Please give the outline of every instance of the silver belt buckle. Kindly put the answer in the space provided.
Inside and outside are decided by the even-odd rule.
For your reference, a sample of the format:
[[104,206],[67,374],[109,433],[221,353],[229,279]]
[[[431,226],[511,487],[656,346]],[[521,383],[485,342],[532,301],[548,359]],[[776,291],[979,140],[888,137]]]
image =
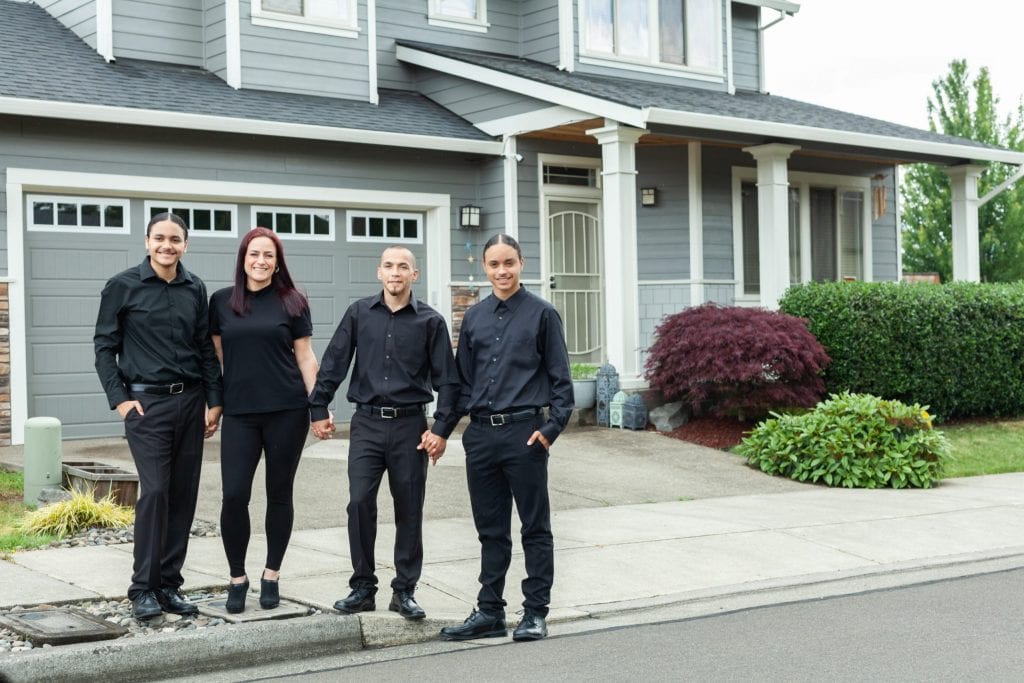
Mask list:
[[[493,414],[489,416],[490,420],[490,426],[502,426],[506,424],[506,414]],[[499,418],[500,421],[495,422],[495,418]]]
[[393,419],[397,417],[397,408],[393,407],[380,407],[380,417],[383,419]]
[[175,383],[170,385],[169,390],[170,395],[181,394],[184,390],[184,382]]

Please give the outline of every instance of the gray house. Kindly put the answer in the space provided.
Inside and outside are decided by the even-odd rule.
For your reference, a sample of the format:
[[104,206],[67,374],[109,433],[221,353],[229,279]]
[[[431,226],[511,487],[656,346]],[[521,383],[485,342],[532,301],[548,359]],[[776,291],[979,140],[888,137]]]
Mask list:
[[2,437],[21,442],[25,417],[57,415],[69,438],[116,434],[122,429],[106,405],[93,370],[92,333],[101,286],[108,276],[142,259],[144,225],[152,213],[170,209],[185,216],[193,230],[185,263],[213,288],[228,285],[239,235],[256,224],[281,234],[294,273],[311,297],[318,354],[350,300],[374,292],[376,258],[387,243],[406,243],[419,257],[422,274],[417,293],[455,323],[487,286],[478,262],[483,241],[499,230],[518,236],[526,255],[525,283],[560,308],[574,360],[613,362],[627,387],[641,386],[644,351],[661,316],[704,301],[772,307],[790,283],[814,280],[896,280],[901,272],[895,168],[903,162],[928,162],[948,167],[954,193],[955,276],[978,279],[976,180],[986,162],[1024,164],[1022,154],[768,95],[763,88],[762,35],[778,17],[797,14],[799,5],[783,0],[0,0],[0,314],[7,311],[7,390],[0,389]]

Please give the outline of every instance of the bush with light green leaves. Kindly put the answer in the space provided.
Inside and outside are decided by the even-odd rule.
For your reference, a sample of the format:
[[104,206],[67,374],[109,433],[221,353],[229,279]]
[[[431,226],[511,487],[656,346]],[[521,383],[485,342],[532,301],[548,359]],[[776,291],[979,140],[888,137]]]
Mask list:
[[887,400],[868,394],[846,393],[832,396],[807,413],[781,415],[773,413],[774,417],[759,424],[736,450],[751,464],[770,474],[790,477],[795,480],[852,488],[929,488],[941,481],[943,460],[948,456],[949,447],[944,435],[932,427],[932,419],[925,407]]

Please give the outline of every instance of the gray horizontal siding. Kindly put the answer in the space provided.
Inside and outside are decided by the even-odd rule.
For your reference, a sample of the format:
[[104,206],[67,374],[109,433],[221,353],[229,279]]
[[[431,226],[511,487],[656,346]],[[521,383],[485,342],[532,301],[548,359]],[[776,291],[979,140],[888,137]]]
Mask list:
[[639,343],[641,350],[641,363],[645,363],[648,355],[648,350],[655,340],[655,330],[667,316],[678,312],[690,306],[690,287],[686,285],[670,284],[663,285],[640,285],[638,294],[640,330]]
[[488,0],[487,5],[487,19],[490,25],[486,33],[429,25],[428,20],[428,0],[378,0],[376,7],[378,34],[378,78],[380,88],[413,89],[415,77],[408,68],[396,61],[394,41],[398,39],[417,41],[513,55],[519,55],[520,7],[516,0]]
[[735,88],[743,90],[759,90],[761,86],[760,81],[760,35],[758,29],[760,8],[734,3],[732,7],[733,61],[733,75]]
[[225,0],[206,0],[204,12],[204,50],[205,68],[214,73],[223,80],[227,80],[226,33]]
[[556,0],[524,0],[520,3],[521,13],[521,57],[550,64],[559,64],[559,41],[558,4]]
[[902,275],[898,270],[898,241],[897,237],[898,227],[896,217],[896,204],[898,191],[895,168],[891,167],[879,173],[884,177],[878,182],[885,187],[886,198],[884,215],[872,222],[872,264],[874,281],[892,281],[899,280]]
[[474,82],[430,71],[424,70],[419,85],[419,91],[431,99],[458,115],[473,123],[549,108],[550,104],[511,92],[496,89],[488,84]]
[[358,9],[360,32],[356,38],[325,35],[298,30],[254,25],[251,20],[251,3],[247,0],[240,0],[242,87],[314,95],[366,100],[369,94],[365,4],[361,2]]
[[[463,198],[453,198],[452,241],[451,247],[452,267],[452,280],[457,281],[468,281],[471,275],[475,282],[486,284],[487,280],[483,272],[481,258],[483,245],[490,236],[497,233],[505,232],[504,197],[504,167],[502,158],[480,160],[478,164],[478,186],[476,195]],[[481,228],[472,230],[463,230],[459,228],[458,208],[464,204],[475,204],[481,206]]]
[[732,217],[732,166],[737,165],[751,165],[753,159],[748,155],[736,150],[703,146],[702,150],[704,258],[705,279],[714,280],[730,280],[734,279]]
[[93,49],[97,48],[96,35],[96,9],[94,0],[34,0],[36,4],[43,8],[87,43]]
[[203,31],[204,22],[203,0],[116,0],[113,4],[113,47],[115,56],[203,67],[204,42]]
[[[641,280],[660,279],[665,280],[690,278],[689,255],[688,151],[686,145],[667,147],[639,147],[637,151],[638,181],[637,203],[638,273]],[[657,191],[657,205],[652,207],[639,207],[639,191],[640,187],[655,187]]]

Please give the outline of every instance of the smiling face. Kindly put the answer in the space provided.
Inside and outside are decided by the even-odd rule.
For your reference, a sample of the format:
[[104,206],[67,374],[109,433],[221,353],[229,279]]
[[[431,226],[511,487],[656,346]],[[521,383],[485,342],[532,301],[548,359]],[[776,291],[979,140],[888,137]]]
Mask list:
[[399,247],[385,249],[382,255],[380,264],[377,270],[377,277],[382,283],[387,294],[393,297],[401,298],[411,291],[411,286],[418,278],[419,273],[417,269],[414,255],[407,249]]
[[256,237],[250,241],[245,256],[243,268],[246,275],[247,287],[250,291],[258,291],[270,285],[277,266],[277,250],[272,240],[266,237]]
[[176,274],[177,265],[187,248],[187,240],[185,232],[180,226],[170,220],[164,220],[151,225],[145,240],[145,246],[150,258],[150,264],[158,275],[167,280],[173,279]]
[[493,288],[495,296],[503,300],[515,294],[520,289],[520,277],[523,266],[523,261],[519,256],[515,248],[509,244],[497,243],[489,247],[484,254],[484,267],[485,273]]

